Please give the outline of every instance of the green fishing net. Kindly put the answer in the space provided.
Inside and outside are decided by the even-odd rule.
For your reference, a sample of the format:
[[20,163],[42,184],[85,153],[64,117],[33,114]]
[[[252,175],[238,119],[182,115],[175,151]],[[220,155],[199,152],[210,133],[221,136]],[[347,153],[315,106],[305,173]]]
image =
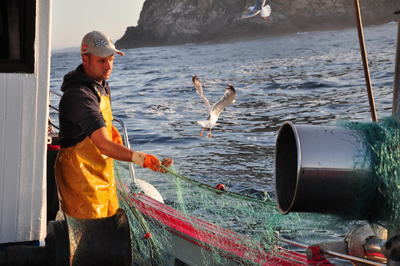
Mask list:
[[[131,182],[127,163],[115,161],[118,180],[118,190],[121,207],[125,210],[129,218],[132,242],[132,253],[136,265],[174,265],[174,252],[177,232],[171,233],[174,224],[187,229],[195,234],[190,236],[189,242],[202,246],[200,260],[202,265],[225,265],[233,263],[237,265],[257,265],[265,263],[265,254],[275,255],[281,251],[278,247],[286,246],[279,239],[295,240],[309,245],[317,243],[343,240],[347,232],[365,222],[382,225],[390,230],[396,230],[400,221],[400,209],[397,204],[400,200],[400,152],[398,148],[400,141],[400,124],[393,118],[384,118],[377,123],[341,122],[337,126],[352,130],[367,147],[354,163],[370,166],[369,177],[356,183],[354,188],[355,192],[360,194],[358,202],[350,213],[358,213],[354,216],[339,216],[308,213],[291,213],[283,216],[278,212],[275,201],[267,196],[254,197],[216,189],[213,187],[188,178],[180,174],[178,169],[171,168],[165,175],[139,168],[137,177],[154,186],[161,192],[164,203],[155,203],[142,195],[141,190]],[[154,216],[150,215],[155,210],[160,210],[167,216]],[[242,249],[240,256],[232,255],[232,249]],[[226,251],[220,241],[229,243]],[[174,217],[172,224],[168,224],[169,217]]]
[[[156,206],[180,220],[195,230],[195,239],[200,239],[200,243],[207,247],[203,251],[201,259],[205,265],[227,265],[227,255],[217,242],[226,237],[234,238],[234,243],[241,243],[249,247],[249,252],[255,252],[259,249],[263,251],[271,249],[276,240],[276,234],[274,229],[279,222],[279,216],[275,209],[275,204],[268,198],[256,199],[233,193],[220,191],[204,184],[201,184],[181,176],[175,172],[163,174],[157,174],[149,173],[148,176],[158,177],[162,176],[164,183],[160,186],[165,204],[178,211],[164,208],[161,204]],[[148,261],[155,265],[173,265],[170,255],[173,241],[168,227],[154,220],[150,219],[143,213],[143,209],[139,212],[137,203],[129,196],[141,192],[132,185],[128,186],[122,184],[127,182],[121,182],[119,186],[119,195],[121,207],[126,211],[130,220],[134,250],[133,254],[137,255],[144,260],[140,265]],[[117,168],[117,176],[125,178],[127,171],[120,164]],[[148,233],[152,233],[150,238],[142,238]],[[250,264],[252,260],[244,260],[243,263]],[[227,228],[235,233],[227,232]],[[147,177],[147,182],[152,183]]]
[[363,193],[372,195],[373,201],[368,203],[369,212],[367,215],[370,222],[381,224],[389,230],[397,231],[397,228],[400,223],[400,151],[399,147],[400,143],[400,123],[392,117],[382,119],[376,123],[362,123],[358,122],[346,123],[342,123],[342,126],[356,131],[362,138],[370,150],[364,157],[366,161],[370,161],[370,174],[369,183],[364,186]]
[[[265,254],[273,256],[280,252],[280,247],[286,244],[279,242],[278,238],[282,238],[314,244],[324,241],[343,239],[345,233],[349,227],[349,222],[339,217],[315,214],[302,214],[292,213],[288,215],[281,215],[277,210],[276,203],[267,196],[256,198],[227,191],[222,191],[180,175],[176,169],[170,169],[169,173],[162,174],[149,171],[140,171],[138,177],[155,186],[161,192],[165,204],[169,208],[164,212],[169,213],[190,225],[190,229],[195,232],[194,239],[200,239],[199,243],[203,246],[200,258],[202,265],[226,265],[230,264],[239,265],[261,265],[267,262]],[[140,190],[131,183],[128,173],[128,166],[122,162],[116,162],[116,173],[119,181],[118,190],[121,207],[127,212],[130,223],[134,261],[138,265],[174,265],[173,251],[174,245],[170,228],[156,219],[149,219],[146,209],[151,213],[151,205],[137,203],[132,195],[140,195]],[[231,250],[242,250],[241,256],[232,255]],[[228,243],[228,251],[221,247],[221,241]],[[165,209],[164,205],[157,205],[156,208]],[[144,237],[150,233],[151,237]]]

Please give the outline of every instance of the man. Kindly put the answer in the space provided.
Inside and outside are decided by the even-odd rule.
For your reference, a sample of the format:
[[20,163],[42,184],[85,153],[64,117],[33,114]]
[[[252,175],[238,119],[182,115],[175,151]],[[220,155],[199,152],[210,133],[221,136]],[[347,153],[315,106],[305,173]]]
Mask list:
[[[157,171],[163,172],[160,161],[154,156],[143,152],[130,150],[123,146],[118,132],[112,124],[113,119],[110,101],[110,89],[107,82],[112,72],[115,53],[123,57],[124,53],[116,49],[109,37],[99,31],[92,31],[84,36],[81,46],[81,53],[82,63],[73,71],[64,76],[64,80],[61,89],[64,93],[60,101],[59,109],[60,135],[61,148],[56,161],[56,178],[60,199],[61,206],[64,212],[70,216],[85,219],[108,217],[114,214],[118,208],[118,202],[114,177],[113,159],[132,162],[142,167]],[[167,167],[172,164],[172,159],[165,159],[162,164]]]

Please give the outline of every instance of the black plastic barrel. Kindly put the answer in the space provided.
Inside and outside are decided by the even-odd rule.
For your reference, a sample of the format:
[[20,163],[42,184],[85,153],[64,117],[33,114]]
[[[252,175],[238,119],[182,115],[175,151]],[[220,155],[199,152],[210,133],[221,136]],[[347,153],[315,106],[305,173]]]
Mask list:
[[290,212],[306,212],[352,214],[356,216],[365,215],[376,196],[376,185],[371,178],[369,151],[362,138],[356,131],[340,127],[333,126],[297,125],[286,121],[279,130],[276,142],[275,175],[275,184],[278,206],[281,213],[286,214]]

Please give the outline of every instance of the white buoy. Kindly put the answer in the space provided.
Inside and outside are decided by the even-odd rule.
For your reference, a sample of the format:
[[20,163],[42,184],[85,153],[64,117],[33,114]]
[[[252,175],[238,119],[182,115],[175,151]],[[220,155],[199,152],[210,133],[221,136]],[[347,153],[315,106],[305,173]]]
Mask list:
[[134,180],[136,181],[135,184],[145,195],[154,199],[162,203],[164,203],[163,199],[161,195],[157,189],[154,186],[147,182],[141,179],[137,178]]

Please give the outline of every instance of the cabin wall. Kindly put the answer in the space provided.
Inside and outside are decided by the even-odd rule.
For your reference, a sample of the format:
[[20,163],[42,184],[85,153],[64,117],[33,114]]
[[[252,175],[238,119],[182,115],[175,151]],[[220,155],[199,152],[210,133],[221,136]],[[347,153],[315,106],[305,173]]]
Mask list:
[[14,242],[44,239],[46,232],[46,145],[48,108],[49,96],[48,96],[50,65],[50,50],[51,0],[37,0],[36,5],[35,62],[34,74],[0,73],[0,243]]

